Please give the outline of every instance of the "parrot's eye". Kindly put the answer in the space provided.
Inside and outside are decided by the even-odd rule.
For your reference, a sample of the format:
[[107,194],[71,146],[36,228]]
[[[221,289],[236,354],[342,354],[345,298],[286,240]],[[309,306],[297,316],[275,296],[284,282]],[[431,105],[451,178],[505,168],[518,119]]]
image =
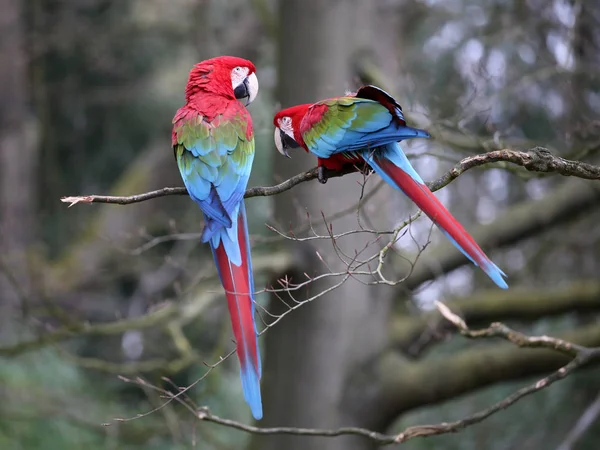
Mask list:
[[238,66],[234,68],[233,71],[237,73],[241,73],[243,72],[243,68],[240,66]]
[[282,124],[285,125],[290,125],[291,122],[291,118],[287,116],[286,116],[282,118]]

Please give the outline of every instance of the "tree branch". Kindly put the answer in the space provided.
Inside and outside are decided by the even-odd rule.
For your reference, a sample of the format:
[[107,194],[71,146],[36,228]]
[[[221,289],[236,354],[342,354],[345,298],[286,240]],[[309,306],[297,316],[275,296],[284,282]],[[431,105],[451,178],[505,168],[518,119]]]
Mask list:
[[448,172],[434,182],[429,184],[432,191],[437,190],[445,186],[469,169],[494,162],[508,162],[523,167],[529,171],[541,173],[557,173],[564,176],[572,176],[585,179],[594,180],[600,180],[600,167],[581,162],[569,160],[555,156],[546,148],[537,146],[525,152],[505,149],[493,151],[468,157],[463,159]]
[[559,338],[537,337],[531,338],[513,331],[503,325],[494,325],[486,329],[468,333],[461,330],[462,334],[471,338],[500,338],[511,341],[518,346],[533,348],[526,351],[510,347],[504,344],[480,346],[452,353],[448,356],[416,362],[407,361],[390,352],[380,359],[376,376],[380,377],[382,387],[380,392],[373,401],[377,408],[378,413],[373,415],[368,427],[377,430],[383,430],[390,426],[399,415],[415,408],[438,403],[497,383],[510,381],[545,373],[557,369],[568,362],[569,358],[558,353],[577,353],[575,368],[590,360],[600,362],[600,350],[594,350],[591,355],[586,348],[600,346],[600,326],[593,324],[579,328],[564,334]]
[[[564,340],[545,336],[529,336],[511,329],[502,323],[493,323],[490,327],[479,330],[470,330],[462,319],[450,311],[449,307],[438,303],[438,308],[441,314],[455,325],[464,336],[472,339],[493,338],[501,338],[519,347],[543,348],[571,356],[571,361],[551,374],[515,392],[511,395],[489,407],[458,421],[427,425],[412,426],[397,434],[386,434],[359,427],[345,427],[334,429],[327,429],[284,427],[275,427],[265,428],[248,425],[211,414],[207,407],[197,407],[190,398],[178,393],[174,393],[157,386],[150,385],[140,378],[134,380],[126,380],[157,391],[171,400],[176,401],[193,413],[201,421],[210,422],[248,433],[265,435],[282,434],[305,436],[336,437],[346,435],[354,435],[366,437],[380,445],[400,444],[414,438],[453,433],[484,420],[488,417],[512,405],[526,396],[546,388],[555,382],[567,377],[575,370],[588,363],[600,360],[600,347],[587,347]],[[115,419],[118,423],[134,419]]]
[[[185,187],[166,187],[161,189],[140,194],[128,196],[109,196],[97,195],[75,196],[64,197],[60,200],[65,203],[69,203],[69,207],[79,203],[104,203],[125,205],[144,201],[150,199],[173,195],[189,195]],[[259,196],[273,196],[289,190],[298,184],[318,178],[318,168],[316,167],[308,171],[299,174],[277,185],[269,187],[255,187],[247,189],[243,198],[249,198]],[[338,172],[330,172],[329,178],[339,177],[357,171],[354,167],[349,166]]]
[[[394,443],[401,443],[416,437],[424,437],[457,432],[469,426],[480,422],[492,415],[512,405],[524,397],[533,393],[539,391],[564,378],[575,370],[591,360],[598,360],[600,355],[600,348],[585,348],[586,352],[579,354],[567,364],[548,376],[541,379],[534,383],[519,390],[488,408],[480,411],[465,418],[457,421],[432,425],[425,425],[409,427],[395,437]],[[527,346],[527,341],[524,341],[522,345]]]
[[[553,155],[546,149],[542,147],[535,147],[525,152],[507,149],[488,152],[464,158],[451,169],[435,181],[427,183],[432,191],[440,190],[469,169],[496,162],[507,162],[521,166],[530,171],[542,173],[556,173],[566,176],[572,176],[585,179],[600,180],[600,167],[581,162],[568,160]],[[170,195],[187,195],[187,190],[183,187],[166,187],[161,189],[131,196],[113,196],[91,195],[62,197],[61,201],[72,206],[78,203],[107,203],[124,205]],[[318,178],[318,170],[316,167],[308,171],[297,175],[275,186],[249,188],[245,194],[245,198],[276,195],[286,191],[301,183],[313,180]],[[339,177],[357,171],[352,167],[347,167],[342,171],[329,173],[329,178]]]
[[[453,299],[447,305],[459,313],[463,320],[476,326],[480,326],[493,320],[500,321],[516,319],[522,321],[537,320],[543,317],[560,315],[574,310],[583,313],[600,310],[600,283],[592,281],[577,281],[563,287],[545,289],[516,287],[507,292],[496,289],[480,291],[469,297]],[[392,346],[399,349],[409,357],[418,357],[432,345],[444,339],[456,329],[436,310],[419,315],[402,314],[394,318],[391,326]]]

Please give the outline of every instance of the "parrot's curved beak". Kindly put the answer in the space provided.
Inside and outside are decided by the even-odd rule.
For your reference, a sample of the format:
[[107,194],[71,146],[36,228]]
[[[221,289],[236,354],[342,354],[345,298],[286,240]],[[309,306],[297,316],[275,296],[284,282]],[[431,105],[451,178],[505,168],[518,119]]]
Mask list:
[[288,136],[285,132],[278,128],[275,128],[274,139],[276,147],[279,153],[286,157],[291,158],[288,152],[288,149],[301,147],[294,139],[293,139]]
[[256,75],[253,73],[248,76],[239,84],[235,87],[234,91],[234,95],[236,99],[243,101],[245,106],[247,106],[254,101],[257,95],[259,88],[258,81]]

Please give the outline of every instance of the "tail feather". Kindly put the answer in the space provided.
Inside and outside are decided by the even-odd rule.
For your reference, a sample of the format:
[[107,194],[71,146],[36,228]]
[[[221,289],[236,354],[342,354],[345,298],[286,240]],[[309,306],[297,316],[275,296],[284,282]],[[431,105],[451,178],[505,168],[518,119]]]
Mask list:
[[226,293],[232,326],[237,345],[237,352],[241,368],[241,379],[244,396],[251,409],[254,419],[262,419],[262,406],[260,389],[261,363],[254,317],[254,283],[253,279],[245,208],[242,202],[239,211],[237,221],[237,241],[241,258],[241,264],[236,264],[228,254],[227,249],[232,243],[226,229],[219,230],[220,238],[215,244],[216,238],[210,241],[220,278]]
[[381,148],[377,152],[367,151],[362,152],[363,157],[380,176],[389,184],[405,193],[442,231],[456,247],[476,265],[480,267],[500,288],[507,289],[508,286],[503,277],[507,277],[505,273],[493,263],[463,227],[450,213],[428,188],[412,166],[398,144],[394,143]]

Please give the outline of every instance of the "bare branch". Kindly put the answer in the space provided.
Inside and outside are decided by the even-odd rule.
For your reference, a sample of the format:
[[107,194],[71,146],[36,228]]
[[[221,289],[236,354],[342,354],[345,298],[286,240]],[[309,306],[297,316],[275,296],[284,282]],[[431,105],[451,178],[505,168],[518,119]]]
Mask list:
[[[104,203],[125,205],[170,195],[189,195],[185,187],[166,187],[161,189],[140,194],[128,196],[105,196],[101,195],[71,196],[61,198],[61,202],[68,203],[70,207],[78,203]],[[272,196],[282,193],[303,182],[313,180],[318,178],[318,169],[316,167],[308,171],[297,175],[277,185],[269,187],[259,187],[249,188],[245,193],[244,198],[249,198],[259,196]],[[347,167],[342,171],[329,173],[329,178],[340,177],[346,174],[355,172],[354,167]]]
[[[436,306],[442,315],[459,329],[460,333],[469,338],[496,337],[500,337],[511,342],[518,347],[539,348],[546,348],[558,351],[570,356],[576,357],[580,354],[589,350],[586,347],[571,343],[561,339],[545,336],[530,337],[522,333],[518,332],[499,322],[494,322],[487,328],[473,331],[468,328],[464,320],[450,310],[447,306],[440,302],[436,302]],[[598,351],[600,357],[600,348]]]
[[[435,181],[427,183],[432,191],[440,190],[469,169],[496,162],[506,162],[521,166],[532,172],[545,173],[556,173],[566,176],[572,176],[585,179],[600,180],[600,167],[581,162],[568,160],[551,154],[545,147],[535,147],[525,152],[507,149],[492,151],[464,158],[450,170]],[[187,190],[183,187],[166,187],[161,189],[131,196],[113,196],[91,195],[62,197],[61,201],[72,206],[78,203],[107,203],[124,205],[170,195],[187,195]],[[301,183],[313,180],[318,178],[318,167],[297,175],[275,186],[249,188],[245,194],[245,198],[276,195],[286,191]],[[355,168],[350,166],[341,171],[328,174],[329,178],[338,177],[355,172]]]
[[566,365],[562,367],[548,376],[541,379],[534,383],[519,390],[488,408],[482,410],[463,419],[453,422],[448,422],[432,425],[424,425],[409,427],[401,433],[396,436],[394,440],[395,443],[403,443],[410,439],[418,437],[424,437],[457,432],[469,426],[480,422],[492,415],[512,405],[524,397],[533,393],[539,391],[564,378],[581,366],[593,359],[600,359],[600,348],[587,349],[586,347],[585,352],[580,353]]
[[[504,324],[496,323],[487,328],[479,330],[470,330],[464,321],[443,304],[437,303],[438,310],[444,317],[455,325],[464,336],[474,339],[496,337],[506,340],[520,347],[545,348],[572,356],[571,361],[551,374],[519,390],[502,400],[488,407],[458,421],[408,427],[400,434],[386,434],[359,427],[345,427],[334,429],[283,427],[262,428],[227,419],[211,414],[207,407],[197,407],[190,398],[183,396],[180,391],[176,394],[157,386],[151,385],[139,378],[135,380],[125,380],[155,390],[172,401],[177,401],[201,421],[210,422],[248,433],[265,435],[284,434],[302,436],[336,437],[346,435],[364,436],[380,445],[400,444],[414,438],[453,433],[480,422],[494,414],[512,405],[524,397],[541,390],[566,377],[578,368],[593,361],[600,361],[600,347],[586,347],[563,340],[546,336],[529,336],[511,329]],[[118,423],[136,419],[115,419]]]
[[600,180],[600,167],[586,163],[564,159],[553,155],[547,148],[537,146],[525,152],[506,149],[498,150],[464,158],[449,171],[437,180],[428,184],[432,191],[437,190],[445,186],[469,169],[494,162],[509,162],[513,164],[521,166],[532,172],[545,173],[557,173],[564,176],[573,176],[585,179],[596,180]]
[[202,408],[196,413],[199,420],[216,423],[227,427],[254,434],[284,434],[306,436],[335,437],[345,435],[355,435],[367,437],[381,445],[400,444],[414,438],[453,433],[480,422],[497,412],[510,406],[526,396],[549,386],[553,383],[567,376],[579,367],[593,359],[600,359],[600,348],[594,348],[578,354],[572,361],[555,372],[531,385],[521,389],[490,407],[458,421],[427,425],[412,426],[397,435],[385,434],[358,427],[346,427],[335,429],[320,429],[285,427],[261,428],[222,418],[211,414],[206,408]]
[[172,195],[188,195],[187,191],[185,187],[166,187],[161,189],[140,194],[122,197],[118,196],[86,195],[88,196],[69,196],[61,198],[61,202],[68,203],[70,207],[78,203],[104,203],[119,204],[123,205],[141,202],[147,200],[160,197]]
[[478,330],[470,330],[464,321],[450,310],[447,306],[437,301],[436,305],[441,314],[458,328],[463,335],[469,338],[500,337],[520,347],[539,348],[547,348],[573,356],[570,362],[556,371],[532,384],[521,389],[490,407],[455,422],[409,427],[395,438],[394,443],[401,443],[413,438],[430,436],[455,432],[482,421],[493,414],[512,405],[524,397],[533,393],[539,391],[564,378],[578,368],[594,360],[600,360],[600,347],[588,348],[564,340],[546,336],[528,336],[512,329],[501,323],[493,323],[489,328]]
[[[509,292],[493,289],[479,291],[468,297],[452,299],[446,304],[459,314],[462,319],[474,326],[484,326],[493,320],[502,321],[517,319],[521,321],[533,321],[545,317],[562,315],[569,311],[576,310],[581,313],[592,312],[600,310],[598,299],[600,295],[600,284],[590,280],[579,280],[558,288],[554,287],[546,289],[519,287],[512,288]],[[455,327],[445,319],[437,309],[429,312],[417,314],[398,314],[392,324],[392,346],[411,358],[417,357],[437,343],[446,339],[451,334],[457,331]]]
[[320,429],[287,427],[280,427],[264,428],[248,425],[232,420],[219,417],[211,414],[207,408],[200,408],[197,412],[198,420],[215,423],[249,433],[266,435],[281,434],[304,436],[336,437],[346,435],[353,435],[364,436],[382,444],[390,444],[394,442],[394,437],[362,428],[356,427],[344,427],[336,429]]

